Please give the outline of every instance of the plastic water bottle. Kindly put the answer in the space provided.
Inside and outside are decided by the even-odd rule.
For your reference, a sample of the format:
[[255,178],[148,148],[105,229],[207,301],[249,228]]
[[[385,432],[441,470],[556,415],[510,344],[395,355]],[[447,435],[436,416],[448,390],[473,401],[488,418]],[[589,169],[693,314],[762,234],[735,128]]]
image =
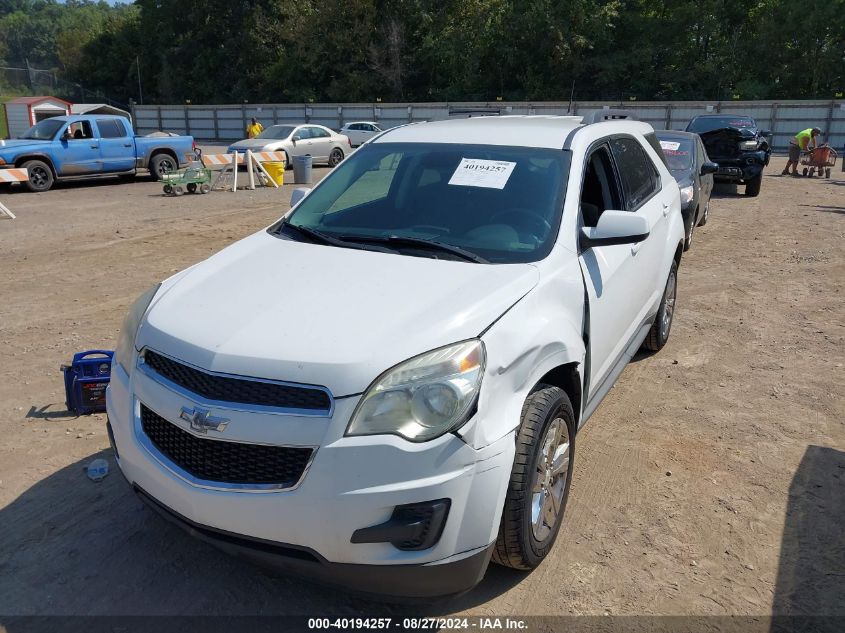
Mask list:
[[99,482],[108,474],[109,470],[108,462],[105,459],[99,458],[92,461],[87,468],[87,475],[92,481]]

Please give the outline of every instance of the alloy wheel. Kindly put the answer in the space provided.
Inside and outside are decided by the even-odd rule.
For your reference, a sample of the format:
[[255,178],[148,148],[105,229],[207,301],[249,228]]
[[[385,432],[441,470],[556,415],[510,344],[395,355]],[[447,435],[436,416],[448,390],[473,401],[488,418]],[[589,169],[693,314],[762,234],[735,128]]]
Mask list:
[[531,509],[532,530],[534,537],[538,542],[542,542],[552,533],[562,509],[562,504],[570,461],[570,446],[567,424],[563,418],[555,418],[549,426],[542,443],[542,452],[537,462],[532,490]]
[[671,327],[676,298],[676,273],[672,271],[667,282],[664,298],[664,307],[661,325],[661,338],[667,339]]

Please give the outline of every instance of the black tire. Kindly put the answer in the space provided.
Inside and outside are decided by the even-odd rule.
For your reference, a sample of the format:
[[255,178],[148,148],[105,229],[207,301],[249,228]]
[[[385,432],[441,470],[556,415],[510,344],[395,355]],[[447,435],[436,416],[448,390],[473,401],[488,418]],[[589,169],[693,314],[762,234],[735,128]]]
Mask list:
[[167,195],[171,195],[173,193],[173,189],[172,185],[166,183],[163,187],[163,193]]
[[289,155],[285,150],[284,154],[285,160],[285,170],[289,170],[292,169],[292,163]]
[[24,163],[22,167],[28,170],[28,180],[24,183],[28,190],[32,192],[45,192],[51,189],[55,181],[51,167],[46,162],[38,160],[31,160]]
[[[571,484],[575,447],[575,418],[569,397],[561,388],[540,383],[526,400],[522,408],[521,423],[516,442],[516,453],[503,510],[499,532],[491,559],[498,564],[528,571],[538,566],[550,551],[558,534],[565,510]],[[556,432],[552,429],[560,429],[559,441],[564,442],[562,433],[566,433],[566,474],[560,473],[553,485],[549,485],[548,470],[542,466],[547,463],[544,448],[548,432]],[[542,493],[547,490],[561,490],[557,513],[550,526],[544,519],[538,528],[532,520],[532,506],[540,500],[541,507],[545,507],[541,500],[551,497]],[[535,533],[537,529],[542,529],[545,535],[539,539]]]
[[693,236],[694,230],[696,226],[695,218],[698,213],[698,208],[693,213],[691,218],[689,227],[686,232],[684,243],[684,252],[688,251],[691,247]]
[[831,168],[827,167],[825,171],[825,177],[829,179],[831,176]]
[[805,178],[808,174],[808,168],[805,167],[802,171],[803,176],[805,176]]
[[192,194],[196,193],[197,189],[197,184],[195,183],[188,183],[186,186],[188,192]]
[[673,261],[667,280],[655,320],[641,347],[652,352],[656,352],[663,348],[668,340],[673,320],[677,293],[677,263]]
[[707,204],[705,207],[704,213],[698,223],[698,226],[705,226],[709,218],[709,209],[710,201],[708,200]]
[[149,168],[150,174],[153,180],[160,180],[164,174],[174,171],[178,168],[178,164],[175,158],[168,154],[163,153],[159,153],[152,156],[149,163]]
[[747,182],[745,191],[745,195],[749,197],[754,197],[758,196],[761,188],[762,182],[762,172],[759,175]]
[[343,160],[344,156],[343,151],[339,148],[334,148],[330,153],[328,165],[333,168],[339,164]]

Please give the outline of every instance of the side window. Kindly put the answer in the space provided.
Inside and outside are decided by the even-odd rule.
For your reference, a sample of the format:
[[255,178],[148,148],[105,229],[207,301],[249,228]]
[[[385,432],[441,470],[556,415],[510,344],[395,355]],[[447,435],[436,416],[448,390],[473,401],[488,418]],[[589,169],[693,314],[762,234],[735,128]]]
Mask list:
[[92,129],[89,121],[75,121],[68,126],[68,133],[70,137],[70,140],[81,140],[93,138]]
[[583,226],[595,227],[601,214],[606,210],[622,210],[622,205],[618,182],[607,144],[603,145],[592,151],[587,161],[581,193],[580,207]]
[[309,129],[310,133],[310,138],[326,138],[330,136],[329,132],[321,128],[315,127],[311,127],[307,129]]
[[311,128],[305,127],[297,129],[293,136],[294,140],[303,140],[311,138],[310,129]]
[[652,133],[645,135],[646,140],[654,150],[663,162],[667,169],[669,168],[668,162],[657,137],[655,133]]
[[97,125],[101,138],[122,138],[126,136],[125,129],[121,121],[114,119],[105,119],[101,120],[97,119]]
[[619,172],[626,204],[625,209],[629,211],[635,211],[659,189],[659,175],[656,169],[640,144],[632,138],[624,137],[611,140],[611,148]]

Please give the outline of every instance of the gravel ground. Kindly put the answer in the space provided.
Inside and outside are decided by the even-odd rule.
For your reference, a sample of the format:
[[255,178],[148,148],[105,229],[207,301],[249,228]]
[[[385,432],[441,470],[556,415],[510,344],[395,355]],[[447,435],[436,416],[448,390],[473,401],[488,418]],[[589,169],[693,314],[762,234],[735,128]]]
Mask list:
[[[554,552],[541,567],[529,575],[492,566],[479,588],[454,601],[423,607],[425,613],[522,614],[696,614],[700,615],[845,614],[845,328],[843,322],[845,175],[836,170],[831,180],[779,177],[785,159],[775,158],[769,168],[758,199],[721,189],[680,268],[678,308],[671,340],[662,352],[633,361],[579,437],[570,505]],[[129,184],[64,185],[44,194],[0,192],[18,220],[0,220],[0,341],[3,345],[0,384],[0,614],[371,614],[388,608],[291,578],[271,577],[177,531],[142,506],[116,471],[96,485],[82,471],[93,458],[105,457],[115,469],[101,414],[78,418],[65,411],[60,365],[83,348],[113,347],[126,308],[137,295],[156,282],[268,224],[286,210],[291,188],[164,198],[157,184],[139,179]]]

